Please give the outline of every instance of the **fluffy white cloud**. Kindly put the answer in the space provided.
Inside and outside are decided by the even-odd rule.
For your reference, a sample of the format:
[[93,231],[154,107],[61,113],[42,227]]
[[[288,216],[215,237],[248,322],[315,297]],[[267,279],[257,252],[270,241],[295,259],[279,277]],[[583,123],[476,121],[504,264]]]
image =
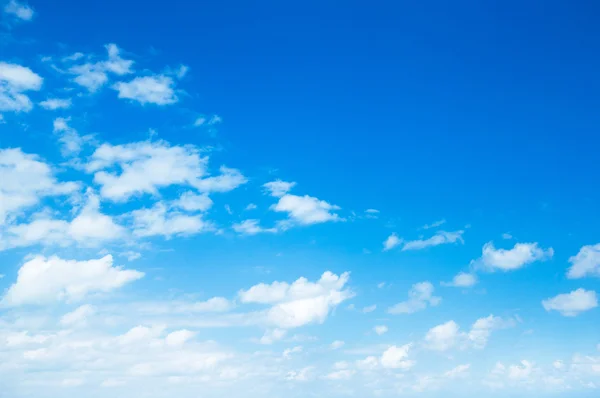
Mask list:
[[564,316],[575,316],[582,312],[598,307],[598,299],[595,291],[590,291],[580,288],[569,293],[564,294],[560,294],[554,297],[542,301],[542,305],[546,311],[556,310]]
[[444,282],[440,283],[444,286],[459,287],[465,288],[474,286],[477,282],[477,279],[475,275],[470,273],[461,272],[454,276],[452,282]]
[[303,351],[303,347],[301,346],[296,346],[292,348],[284,350],[283,354],[281,355],[285,358],[289,358],[293,355],[291,354],[299,353]]
[[195,211],[205,211],[211,208],[213,204],[213,202],[207,194],[196,194],[192,192],[184,192],[173,204],[174,207],[180,208],[186,211],[194,212]]
[[403,242],[403,239],[399,238],[396,233],[392,233],[384,242],[383,245],[383,251],[387,251],[390,250],[399,245]]
[[238,223],[234,224],[232,227],[234,231],[240,234],[247,235],[255,235],[261,233],[273,233],[277,232],[277,228],[264,228],[260,226],[260,221],[255,219],[248,219]]
[[430,349],[438,351],[445,351],[455,346],[458,342],[460,336],[458,323],[449,320],[448,322],[441,324],[430,329],[425,336],[425,345]]
[[0,250],[17,247],[23,247],[37,244],[67,246],[76,243],[80,246],[93,247],[101,243],[118,239],[126,235],[125,228],[115,223],[112,217],[101,213],[99,199],[92,191],[88,189],[86,202],[75,218],[70,221],[51,219],[44,212],[34,216],[32,222],[12,225],[6,228],[3,241],[0,242]]
[[404,242],[402,249],[402,251],[415,250],[419,250],[427,248],[444,244],[449,244],[459,242],[464,243],[462,236],[464,231],[460,230],[453,232],[439,231],[433,236],[427,239],[422,239]]
[[62,145],[61,149],[61,153],[65,156],[77,155],[80,152],[83,145],[88,138],[89,137],[81,137],[76,130],[68,125],[69,119],[60,117],[54,120],[53,125],[53,132],[59,135],[59,141]]
[[388,313],[393,314],[411,314],[425,309],[428,305],[432,306],[436,306],[441,302],[441,298],[433,295],[434,287],[429,281],[413,284],[408,294],[409,298],[407,301],[398,303],[388,309]]
[[388,332],[388,327],[384,325],[378,325],[374,327],[373,330],[377,335],[382,335]]
[[39,103],[39,105],[45,109],[49,110],[66,109],[70,108],[72,104],[72,102],[70,98],[65,99],[55,98],[49,98]]
[[0,149],[0,204],[0,225],[16,215],[23,210],[38,204],[41,198],[48,196],[63,195],[71,193],[78,188],[77,184],[71,182],[61,183],[57,181],[51,168],[35,155],[25,154],[19,149]]
[[169,346],[174,346],[178,347],[183,345],[194,337],[197,333],[186,329],[181,330],[175,331],[168,334],[165,338],[165,343]]
[[[100,192],[103,197],[116,201],[124,201],[135,195],[146,193],[156,195],[161,188],[173,185],[181,185],[190,186],[204,192],[223,192],[233,189],[247,181],[238,170],[222,167],[220,175],[206,178],[208,158],[202,157],[199,150],[193,146],[172,146],[163,141],[144,141],[122,145],[103,144],[95,150],[86,166],[86,171],[94,174],[94,181],[102,186]],[[111,171],[116,167],[119,171]]]
[[567,278],[574,279],[581,278],[587,276],[600,276],[600,242],[599,244],[583,246],[578,253],[578,254],[569,258],[571,265],[567,273]]
[[304,382],[309,380],[311,376],[310,377],[310,373],[315,369],[311,366],[307,366],[297,371],[293,370],[288,372],[285,377],[286,380],[291,381],[295,381]]
[[276,328],[271,330],[267,330],[261,338],[259,342],[262,344],[269,345],[284,338],[287,333],[287,331],[283,329]]
[[298,327],[311,323],[323,323],[331,310],[353,295],[351,291],[344,288],[349,279],[349,273],[344,273],[339,276],[328,271],[324,273],[317,282],[310,282],[305,278],[300,278],[291,284],[284,282],[274,282],[268,285],[263,283],[253,286],[247,290],[241,290],[239,294],[240,302],[249,303],[274,304],[266,313],[267,322],[279,328],[286,329]]
[[34,10],[26,3],[15,0],[11,0],[4,6],[4,11],[5,13],[13,15],[18,18],[25,21],[31,21],[34,15]]
[[410,350],[413,344],[407,344],[399,347],[395,346],[389,347],[382,355],[380,361],[381,365],[385,368],[392,369],[399,369],[406,370],[410,368],[414,365],[414,361],[407,359]]
[[27,112],[31,110],[33,105],[28,96],[24,93],[28,91],[38,91],[42,88],[43,79],[29,68],[16,64],[0,62],[0,111],[11,112]]
[[133,234],[140,237],[159,236],[164,236],[168,238],[178,235],[189,235],[214,230],[213,225],[209,222],[205,221],[200,215],[190,215],[181,213],[170,209],[162,202],[158,202],[152,208],[135,210],[131,214],[133,221]]
[[473,347],[481,349],[486,346],[492,331],[502,329],[513,327],[516,322],[512,319],[504,319],[500,317],[489,315],[490,316],[478,319],[472,326],[467,335],[468,340]]
[[[105,46],[108,54],[106,60],[93,63],[90,62],[69,67],[68,72],[76,76],[73,81],[81,86],[86,88],[89,92],[95,92],[101,87],[109,81],[108,72],[120,76],[132,73],[133,60],[124,60],[120,55],[120,50],[116,45],[111,43]],[[68,62],[76,61],[84,57],[82,53],[77,53],[72,56],[62,59]]]
[[70,260],[65,260],[56,256],[46,257],[38,255],[24,263],[19,270],[17,280],[6,292],[2,300],[3,305],[14,306],[26,304],[42,304],[57,301],[75,301],[80,300],[92,293],[107,292],[117,289],[126,284],[142,278],[144,273],[134,270],[126,270],[118,266],[113,266],[113,259],[111,255],[107,255],[102,258],[84,261]]
[[544,261],[553,257],[554,252],[552,248],[544,249],[539,247],[537,243],[518,243],[511,249],[496,249],[491,241],[483,246],[481,258],[475,261],[475,267],[479,267],[489,271],[499,270],[502,271],[512,271],[523,267],[528,264],[538,261]]
[[302,225],[307,225],[327,222],[330,221],[342,221],[338,214],[334,213],[335,209],[339,211],[340,207],[307,195],[301,196],[286,194],[281,196],[278,202],[270,207],[277,212],[284,212],[288,213],[289,221]]
[[270,195],[276,197],[281,197],[287,194],[296,184],[295,182],[287,182],[280,180],[276,180],[271,182],[265,183],[263,186]]
[[129,82],[117,82],[113,87],[118,93],[118,98],[128,99],[139,102],[141,104],[169,105],[179,101],[174,89],[175,82],[171,77],[163,75],[155,75],[151,76],[137,77]]

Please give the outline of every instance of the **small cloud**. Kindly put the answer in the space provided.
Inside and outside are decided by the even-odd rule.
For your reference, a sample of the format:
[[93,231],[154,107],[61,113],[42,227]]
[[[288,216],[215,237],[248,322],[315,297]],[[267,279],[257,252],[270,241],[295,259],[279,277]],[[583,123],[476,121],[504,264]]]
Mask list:
[[68,109],[71,105],[72,104],[71,99],[67,98],[68,99],[53,98],[49,98],[39,103],[39,105],[45,109],[50,110],[64,109]]
[[335,340],[337,341],[332,342],[330,346],[330,347],[332,350],[336,350],[344,346],[345,345],[344,341],[339,340]]
[[436,228],[446,223],[446,221],[445,219],[441,219],[441,220],[436,221],[431,224],[426,224],[420,228],[426,230]]
[[377,306],[375,304],[373,305],[364,307],[362,311],[364,313],[370,313],[376,310]]
[[441,302],[441,298],[433,295],[434,289],[433,285],[429,282],[425,281],[413,285],[408,294],[409,297],[407,301],[398,303],[388,309],[388,313],[393,314],[411,314],[423,310],[428,306],[436,306]]
[[378,335],[382,335],[388,332],[388,327],[384,325],[378,325],[373,328],[373,331]]
[[5,14],[10,14],[24,21],[31,21],[34,15],[34,10],[30,6],[25,3],[19,2],[15,0],[11,0],[5,5],[4,10]]
[[384,241],[383,246],[383,251],[388,251],[394,248],[399,245],[403,242],[403,239],[398,237],[396,233],[393,233]]
[[247,205],[245,209],[246,211],[255,210],[257,207],[257,205],[253,203],[251,203]]
[[542,305],[546,311],[558,311],[561,315],[571,317],[577,316],[580,313],[598,307],[598,299],[595,291],[588,291],[582,288],[580,288],[569,293],[564,294],[560,294],[554,297],[542,301]]
[[451,282],[441,282],[441,286],[460,287],[465,288],[474,286],[477,282],[476,276],[470,273],[460,272],[455,276]]
[[502,239],[509,240],[513,238],[513,236],[511,234],[507,233],[503,233],[502,235]]

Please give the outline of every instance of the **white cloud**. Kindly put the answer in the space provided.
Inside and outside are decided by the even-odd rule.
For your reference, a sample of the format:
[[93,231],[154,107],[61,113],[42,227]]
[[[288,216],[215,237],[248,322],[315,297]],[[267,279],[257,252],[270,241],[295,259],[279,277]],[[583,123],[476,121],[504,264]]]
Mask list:
[[462,364],[464,365],[459,365],[452,369],[444,373],[444,377],[449,379],[462,378],[466,376],[467,376],[468,371],[470,368],[470,364]]
[[441,219],[441,220],[436,221],[431,224],[427,224],[421,227],[421,229],[426,229],[424,230],[436,228],[446,223],[446,221],[445,219]]
[[567,277],[570,279],[576,279],[588,276],[600,276],[600,242],[599,244],[583,246],[578,253],[578,254],[569,258],[571,265],[567,273]]
[[[235,188],[246,181],[244,177],[237,170],[221,167],[221,175],[206,178],[208,158],[200,156],[200,152],[195,146],[172,146],[164,141],[153,142],[149,141],[145,141],[115,146],[108,144],[100,145],[92,155],[86,167],[86,172],[94,173],[94,181],[102,186],[100,192],[103,197],[115,201],[124,201],[135,195],[146,193],[156,195],[159,189],[172,185],[185,185],[193,187],[203,192],[224,192]],[[112,170],[116,167],[120,172]]]
[[393,369],[399,369],[406,370],[410,368],[414,365],[414,361],[407,359],[409,351],[413,344],[407,344],[399,347],[395,346],[389,347],[382,355],[380,360],[381,364],[384,368]]
[[134,270],[126,270],[121,267],[113,266],[113,259],[110,254],[98,259],[80,261],[74,260],[65,260],[56,256],[48,257],[38,255],[24,263],[19,270],[17,280],[6,292],[2,300],[2,304],[12,306],[27,304],[42,304],[57,301],[78,301],[92,293],[108,292],[119,288],[143,277],[144,273]]
[[434,288],[430,282],[424,281],[413,285],[408,293],[409,299],[406,301],[398,303],[388,309],[388,313],[393,314],[411,314],[425,309],[428,305],[433,306],[437,306],[441,301],[441,297],[433,296]]
[[344,341],[339,340],[335,340],[337,341],[332,342],[330,346],[331,349],[336,350],[344,346]]
[[175,83],[171,77],[163,75],[155,75],[151,76],[137,77],[129,82],[117,82],[113,87],[118,93],[118,98],[129,99],[138,102],[143,105],[147,104],[164,105],[174,104],[179,100],[175,92],[174,87]]
[[475,261],[474,265],[489,271],[499,270],[502,271],[510,271],[518,269],[528,264],[538,261],[544,261],[553,257],[554,252],[552,248],[544,249],[539,247],[537,243],[518,243],[511,249],[496,249],[491,241],[483,246],[481,258]]
[[462,236],[464,231],[460,230],[453,232],[439,231],[433,236],[427,239],[423,240],[422,239],[411,241],[405,241],[401,251],[415,250],[419,250],[427,248],[444,244],[449,244],[459,242],[464,243]]
[[376,310],[377,306],[375,304],[373,305],[364,307],[362,311],[364,313],[370,313]]
[[352,378],[352,377],[356,372],[353,370],[347,369],[342,370],[334,371],[324,376],[325,379],[335,381],[344,380],[348,380]]
[[399,245],[403,242],[403,239],[399,238],[396,233],[393,233],[384,241],[383,246],[384,246],[383,251],[387,251],[390,250]]
[[201,194],[199,195],[189,191],[181,194],[178,200],[173,203],[173,206],[190,212],[199,211],[201,212],[206,211],[212,207],[213,202],[207,194]]
[[564,316],[575,316],[582,312],[598,307],[598,299],[595,291],[590,291],[580,288],[569,293],[564,294],[560,294],[554,297],[542,301],[542,305],[546,311],[556,310]]
[[27,4],[23,2],[20,2],[16,0],[11,0],[4,6],[4,11],[5,13],[13,15],[18,18],[25,21],[31,21],[34,15],[34,10]]
[[382,335],[388,332],[388,327],[384,325],[378,325],[373,328],[374,332],[378,335]]
[[71,119],[59,117],[54,120],[53,125],[53,129],[54,133],[60,134],[59,142],[62,144],[61,150],[62,156],[68,156],[77,155],[80,151],[87,138],[81,137],[76,130],[68,125],[69,120]]
[[29,68],[16,64],[0,62],[0,111],[9,112],[27,112],[31,110],[33,105],[28,96],[23,93],[28,91],[38,91],[42,88],[43,79]]
[[95,307],[88,304],[86,304],[79,307],[73,311],[66,314],[62,316],[60,320],[60,324],[66,326],[74,326],[84,324],[88,317],[94,315],[96,311]]
[[263,187],[268,191],[271,196],[277,197],[281,197],[287,194],[296,184],[295,182],[287,182],[280,180],[274,180],[276,181],[269,182],[264,184]]
[[429,349],[439,351],[445,351],[453,347],[458,343],[460,335],[459,331],[459,327],[457,323],[453,321],[448,321],[447,323],[441,324],[430,329],[425,336],[425,344]]
[[247,205],[245,209],[246,211],[255,210],[257,207],[257,205],[253,203],[251,203]]
[[521,380],[526,379],[531,375],[534,369],[533,364],[526,360],[522,360],[520,365],[513,365],[509,366],[507,375],[509,379],[517,380]]
[[202,219],[202,215],[190,215],[181,213],[170,209],[162,202],[158,202],[151,208],[135,210],[131,213],[133,220],[133,234],[140,237],[159,236],[164,236],[168,238],[179,235],[184,236],[214,230],[213,224]]
[[465,288],[474,286],[477,282],[477,279],[475,275],[470,273],[461,272],[454,276],[452,282],[442,282],[441,284],[444,286],[456,287],[460,287]]
[[311,366],[308,366],[303,368],[298,371],[290,371],[286,374],[285,379],[289,381],[298,381],[302,382],[307,381],[310,379],[310,372],[315,368]]
[[71,99],[69,98],[65,99],[55,98],[49,98],[39,103],[39,105],[48,110],[67,109],[71,107],[72,103]]
[[267,330],[261,338],[260,341],[261,344],[269,345],[284,338],[287,333],[287,331],[283,329],[276,328],[271,330]]
[[[109,81],[108,72],[120,76],[132,73],[132,69],[133,61],[121,58],[120,54],[120,50],[116,45],[111,43],[105,46],[107,53],[107,60],[98,62],[75,65],[70,67],[68,72],[76,76],[74,79],[75,83],[86,88],[90,92],[95,92],[101,87]],[[63,61],[70,62],[76,61],[84,57],[82,53],[77,53],[72,56],[63,58]]]
[[301,225],[307,225],[327,222],[330,221],[344,221],[333,211],[341,209],[340,207],[307,195],[301,196],[287,194],[280,197],[279,202],[271,206],[271,209],[277,212],[287,212],[291,222],[297,223]]
[[183,328],[182,330],[175,331],[168,334],[165,338],[165,342],[168,346],[172,346],[179,347],[185,344],[186,342],[195,337],[196,333]]
[[298,353],[302,352],[303,348],[302,346],[296,346],[292,348],[284,350],[283,354],[281,355],[285,358],[290,358],[292,354]]
[[24,209],[29,208],[39,203],[40,199],[47,196],[65,195],[71,193],[78,188],[77,184],[70,182],[60,183],[55,179],[52,169],[37,156],[23,153],[20,149],[0,149],[0,186],[0,225],[6,222],[7,218],[12,218]]
[[260,226],[260,221],[255,219],[248,219],[241,222],[242,223],[237,223],[232,226],[233,230],[238,233],[244,235],[255,235],[261,233],[273,233],[277,232],[277,228],[264,228]]
[[502,329],[513,327],[515,323],[513,319],[504,319],[500,317],[490,315],[487,317],[478,319],[472,326],[467,336],[467,337],[472,346],[480,349],[486,346],[492,331]]
[[268,285],[263,283],[253,286],[249,289],[239,291],[240,302],[249,303],[274,304],[266,313],[267,322],[281,329],[295,328],[310,323],[323,323],[331,310],[353,295],[351,291],[344,288],[349,279],[349,273],[344,273],[339,276],[328,271],[326,271],[317,282],[310,282],[305,278],[300,278],[291,284],[284,282],[274,282]]

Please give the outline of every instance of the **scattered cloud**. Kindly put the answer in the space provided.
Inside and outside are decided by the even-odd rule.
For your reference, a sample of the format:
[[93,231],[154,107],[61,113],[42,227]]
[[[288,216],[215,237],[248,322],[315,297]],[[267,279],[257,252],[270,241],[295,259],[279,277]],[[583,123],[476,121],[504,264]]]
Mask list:
[[374,327],[373,330],[377,335],[382,335],[388,332],[388,327],[384,325],[378,325]]
[[64,99],[58,98],[49,98],[39,103],[40,106],[45,109],[50,110],[67,109],[71,107],[72,103],[71,99],[69,98]]
[[566,274],[569,279],[576,279],[588,276],[600,276],[600,242],[599,244],[583,246],[578,253],[578,254],[569,258],[569,262],[571,266]]
[[248,219],[238,223],[234,224],[232,227],[234,231],[240,234],[245,235],[255,235],[261,233],[273,233],[277,232],[277,228],[264,228],[260,226],[260,221],[256,219]]
[[186,214],[172,209],[162,202],[157,202],[153,207],[135,210],[131,214],[133,221],[133,234],[139,237],[162,236],[169,238],[179,235],[185,236],[214,230],[213,224],[203,219],[200,214],[192,215]]
[[25,93],[28,91],[40,91],[44,79],[27,67],[12,63],[0,62],[0,112],[29,112],[33,107],[33,103]]
[[502,235],[502,239],[509,240],[513,238],[513,236],[511,234],[507,233],[503,233]]
[[59,135],[59,141],[61,144],[61,154],[66,157],[76,155],[78,155],[81,150],[83,145],[90,137],[81,137],[75,129],[69,126],[70,119],[59,117],[54,120],[53,125],[53,132]]
[[444,244],[449,244],[459,242],[464,243],[462,236],[464,231],[461,230],[453,232],[439,231],[433,236],[427,239],[421,240],[423,239],[418,240],[408,241],[404,242],[402,249],[402,251],[415,250],[419,250],[427,248]]
[[271,206],[271,209],[276,212],[284,212],[288,214],[290,223],[304,225],[308,225],[333,221],[344,221],[334,211],[339,210],[340,207],[307,195],[301,196],[286,194],[279,198],[279,202]]
[[365,313],[370,313],[376,310],[377,306],[375,304],[373,305],[367,306],[363,308],[362,312]]
[[441,219],[430,224],[426,224],[420,228],[426,230],[435,228],[440,227],[440,226],[445,224],[446,222],[446,220],[445,219]]
[[[94,93],[109,81],[108,73],[120,76],[133,73],[132,67],[134,62],[130,60],[123,59],[120,55],[121,51],[116,45],[111,43],[105,46],[107,53],[107,58],[106,60],[93,63],[89,62],[82,64],[73,65],[68,68],[68,73],[75,75],[74,82],[79,85],[87,89],[89,92]],[[89,58],[81,53],[76,53],[68,57],[63,58],[63,62],[75,62],[83,58]]]
[[34,10],[26,3],[15,0],[10,0],[4,7],[4,12],[12,15],[21,20],[26,21],[32,21],[34,14]]
[[79,307],[73,311],[66,314],[62,316],[60,320],[60,324],[69,327],[71,327],[84,324],[89,317],[95,314],[96,310],[92,305],[86,304]]
[[407,301],[398,303],[388,309],[388,313],[393,314],[411,314],[426,309],[428,305],[431,306],[436,306],[441,302],[441,298],[433,295],[434,287],[429,281],[425,281],[413,285],[408,294],[409,297]]
[[399,238],[396,234],[397,233],[393,233],[384,241],[383,246],[383,251],[387,251],[392,249],[399,245],[403,242],[403,239]]
[[552,258],[554,253],[553,248],[544,249],[539,247],[537,243],[518,243],[511,249],[496,249],[491,241],[483,246],[481,259],[475,260],[474,265],[475,268],[481,268],[488,271],[493,271],[497,270],[504,271],[510,271],[518,269],[537,261],[544,261]]
[[143,105],[149,104],[153,104],[161,106],[173,104],[179,101],[174,88],[175,82],[171,77],[163,75],[156,75],[152,76],[137,77],[128,82],[117,82],[113,87],[118,93],[119,98],[135,101]]
[[458,324],[452,320],[434,327],[427,332],[424,338],[424,344],[427,349],[438,351],[445,351],[455,347],[462,348],[472,348],[481,349],[486,346],[493,331],[503,329],[514,327],[516,322],[512,319],[505,319],[490,314],[488,317],[477,319],[473,324],[468,332],[461,332]]
[[336,350],[344,346],[344,341],[339,340],[335,340],[337,341],[332,342],[330,346],[331,349]]
[[113,259],[111,255],[107,255],[99,259],[86,260],[82,261],[62,259],[56,256],[46,257],[39,255],[25,262],[19,270],[17,280],[6,292],[0,303],[7,306],[17,306],[27,304],[47,304],[57,301],[78,301],[93,293],[105,293],[119,288],[143,277],[144,273],[134,270],[126,270],[118,266],[113,266]]
[[296,184],[295,182],[287,182],[280,180],[276,180],[264,184],[263,186],[268,193],[272,196],[280,198],[286,195]]
[[590,291],[580,288],[569,293],[564,294],[560,294],[554,297],[542,301],[542,305],[546,311],[558,311],[561,315],[571,317],[576,316],[581,313],[597,307],[598,305],[598,299],[595,291]]
[[474,286],[477,282],[477,279],[475,275],[470,273],[461,272],[454,276],[452,282],[442,282],[441,285],[444,286],[466,288]]

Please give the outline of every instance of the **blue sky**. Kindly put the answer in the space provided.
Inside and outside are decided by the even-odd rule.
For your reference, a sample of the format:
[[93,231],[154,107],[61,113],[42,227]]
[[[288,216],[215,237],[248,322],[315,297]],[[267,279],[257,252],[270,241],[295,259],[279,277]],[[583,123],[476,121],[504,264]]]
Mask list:
[[2,5],[0,65],[0,397],[216,397],[396,396],[595,397],[600,387],[600,315],[597,296],[600,259],[597,160],[599,36],[596,5],[558,2],[376,2],[252,2],[157,2],[3,1]]

